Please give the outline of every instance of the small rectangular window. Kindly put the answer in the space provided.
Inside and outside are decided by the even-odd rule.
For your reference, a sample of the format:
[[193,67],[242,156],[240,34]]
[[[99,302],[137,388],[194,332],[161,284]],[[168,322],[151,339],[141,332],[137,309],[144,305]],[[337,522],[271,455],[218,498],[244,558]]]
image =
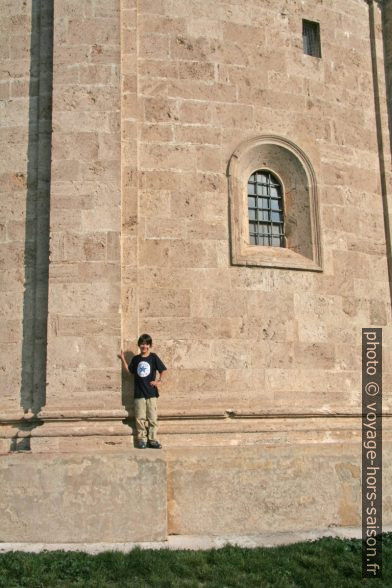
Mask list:
[[320,27],[319,23],[306,20],[303,20],[303,50],[305,54],[316,57],[321,58],[320,31]]

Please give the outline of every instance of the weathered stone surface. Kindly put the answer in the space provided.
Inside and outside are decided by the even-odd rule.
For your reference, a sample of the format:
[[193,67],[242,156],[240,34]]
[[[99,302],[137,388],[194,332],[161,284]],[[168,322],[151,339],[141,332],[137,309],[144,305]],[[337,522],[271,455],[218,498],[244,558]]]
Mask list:
[[[339,395],[333,390],[343,388],[347,398],[354,398],[359,381],[350,366],[359,366],[358,332],[364,324],[386,325],[391,317],[383,301],[389,299],[385,256],[381,244],[385,238],[382,199],[373,195],[379,193],[377,138],[374,132],[373,74],[370,51],[361,50],[374,32],[369,30],[368,7],[358,0],[348,19],[335,5],[287,5],[282,12],[272,2],[267,6],[209,6],[209,20],[214,24],[207,29],[201,6],[177,1],[171,5],[157,3],[141,8],[143,41],[150,38],[153,46],[158,25],[163,26],[161,43],[163,51],[159,61],[140,54],[138,74],[146,119],[140,122],[141,134],[139,169],[139,256],[129,255],[132,267],[138,265],[140,327],[155,334],[159,351],[167,355],[168,365],[176,371],[170,403],[181,397],[181,370],[211,368],[221,361],[227,377],[225,391],[216,388],[218,404],[233,396],[241,382],[234,375],[232,362],[248,362],[249,380],[258,381],[257,369],[264,374],[260,387],[254,386],[254,400],[261,411],[268,397],[273,398],[277,408],[291,410],[337,407]],[[313,164],[321,200],[321,227],[325,250],[324,271],[321,275],[262,268],[241,269],[230,266],[227,244],[227,189],[224,176],[225,164],[240,141],[268,131],[288,138],[303,148]],[[322,24],[322,60],[302,54],[302,18],[313,18]],[[190,285],[190,317],[180,321],[168,305],[183,313],[184,299],[175,304],[185,286]],[[149,298],[146,287],[162,294],[156,318],[145,313]],[[250,358],[242,357],[242,339],[246,340]],[[221,339],[234,339],[231,350]],[[166,39],[170,39],[170,58],[166,54]],[[174,18],[176,27],[170,30],[167,23]],[[214,249],[205,250],[208,241],[214,242]],[[245,387],[250,387],[248,376],[243,375]],[[182,345],[186,351],[186,358],[178,351]],[[363,240],[370,229],[373,239]],[[178,286],[177,296],[169,294]]]
[[[168,448],[158,454],[152,451],[137,452],[120,450],[96,453],[71,453],[60,455],[23,455],[3,456],[0,462],[0,482],[3,499],[1,512],[1,540],[7,542],[75,542],[75,532],[79,542],[149,541],[165,539],[166,533],[193,535],[252,534],[269,532],[273,529],[302,531],[335,526],[359,526],[361,518],[360,459],[356,444],[346,441],[342,443],[292,443],[288,446],[276,443],[260,446]],[[384,484],[384,525],[392,524],[388,486]],[[390,467],[385,463],[384,482],[391,477]]]
[[139,456],[134,453],[113,452],[105,455],[94,453],[59,455],[16,455],[3,457],[0,461],[0,482],[2,499],[1,514],[1,541],[42,542],[74,542],[76,537],[85,542],[108,541],[140,541],[163,540],[166,536],[166,465],[163,459],[155,454]]
[[[361,329],[366,326],[384,327],[384,409],[389,412],[391,376],[390,235],[391,219],[390,126],[392,86],[392,3],[340,2],[227,2],[175,0],[108,1],[55,0],[53,16],[46,2],[5,1],[2,5],[0,88],[1,99],[0,310],[4,325],[0,333],[1,452],[15,451],[30,443],[32,455],[11,456],[6,478],[22,464],[41,472],[52,501],[47,513],[38,499],[42,533],[50,530],[49,514],[54,512],[56,472],[66,484],[73,522],[85,507],[82,533],[98,541],[90,517],[96,515],[87,492],[83,503],[72,502],[65,472],[80,468],[60,456],[89,449],[101,471],[116,479],[110,464],[103,456],[111,442],[124,451],[133,431],[120,421],[133,413],[131,379],[121,372],[117,354],[121,346],[135,353],[138,334],[148,331],[169,372],[161,394],[162,434],[166,447],[191,445],[192,452],[167,454],[171,469],[170,525],[174,532],[203,532],[203,523],[211,525],[206,532],[247,532],[258,529],[257,510],[263,513],[261,527],[358,523],[357,459],[348,443],[351,437],[360,443],[348,415],[360,415]],[[302,180],[282,157],[278,167],[275,149],[260,150],[251,165],[269,168],[283,180],[286,222],[289,209],[299,212],[291,220],[291,248],[273,248],[271,267],[232,265],[231,248],[237,223],[229,224],[228,162],[240,144],[268,134],[300,148],[310,163]],[[312,256],[315,243],[309,236],[319,215],[323,255],[322,272],[275,267],[284,254]],[[302,18],[320,22],[322,58],[304,55],[302,43]],[[320,212],[309,215],[307,200],[299,198],[311,174]],[[302,444],[301,449],[276,448],[266,457],[267,443]],[[25,420],[40,413],[44,424],[31,430]],[[207,500],[195,509],[193,482]],[[312,491],[315,467],[326,484]],[[311,422],[311,415],[335,415],[323,421]],[[330,504],[340,488],[343,493],[336,507]],[[241,196],[248,180],[245,176],[238,185]],[[325,445],[342,439],[342,448]],[[54,34],[52,73],[50,38]],[[30,526],[34,516],[24,506]],[[252,453],[251,444],[264,449]],[[5,492],[11,502],[11,485]]]
[[[104,12],[89,7],[85,10],[77,10],[72,1],[67,0],[58,11],[56,2],[54,18],[53,133],[51,181],[54,187],[51,197],[50,231],[51,243],[51,262],[49,276],[49,317],[47,371],[47,406],[64,405],[66,396],[73,405],[88,406],[88,397],[95,403],[93,390],[113,390],[113,383],[108,384],[104,375],[101,387],[99,374],[114,374],[118,369],[117,350],[120,346],[119,338],[120,332],[119,298],[121,260],[119,238],[121,228],[120,131],[120,51],[119,2],[105,2]],[[106,403],[114,401],[114,407],[121,407],[120,393],[117,398],[107,395]],[[96,376],[85,374],[85,368],[100,366]],[[66,69],[71,69],[74,75],[69,77],[63,75]],[[64,371],[62,377],[57,369],[62,366]],[[114,380],[119,387],[120,373]],[[66,203],[71,194],[72,206]],[[84,50],[87,58],[79,59]],[[102,399],[96,398],[101,407]]]
[[[169,520],[169,534],[217,535],[229,533],[258,533],[277,529],[284,531],[292,529],[303,530],[333,526],[359,526],[361,521],[361,469],[360,454],[353,445],[323,444],[284,447],[280,446],[258,448],[252,447],[190,448],[185,451],[176,447],[167,452],[169,469],[168,490]],[[386,525],[392,514],[388,508],[384,520]],[[387,466],[386,477],[390,476],[390,470]]]

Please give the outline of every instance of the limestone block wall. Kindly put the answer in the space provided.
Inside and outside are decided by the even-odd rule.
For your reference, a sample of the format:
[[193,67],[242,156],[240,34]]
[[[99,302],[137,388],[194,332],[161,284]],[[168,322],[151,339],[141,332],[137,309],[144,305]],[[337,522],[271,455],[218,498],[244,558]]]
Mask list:
[[[359,527],[361,523],[361,469],[360,454],[354,445],[344,443],[291,446],[277,444],[272,447],[176,447],[160,451],[127,452],[121,451],[42,455],[33,453],[5,456],[0,461],[0,484],[2,499],[0,538],[3,542],[72,543],[126,542],[164,540],[168,534],[185,535],[229,535],[268,533],[273,529],[287,532],[342,527]],[[387,461],[384,465],[384,526],[391,520],[390,503],[390,465]]]
[[[375,83],[383,89],[378,96],[385,114],[382,43],[379,8],[375,6],[375,24],[370,26],[368,4],[360,0],[345,2],[195,2],[140,1],[137,14],[138,175],[137,260],[137,296],[133,298],[138,317],[138,332],[151,332],[158,351],[170,368],[170,384],[162,391],[161,408],[168,415],[204,413],[213,414],[360,414],[361,328],[370,324],[384,327],[385,408],[389,409],[391,372],[390,307],[384,215],[376,121]],[[323,272],[233,266],[230,262],[227,163],[240,142],[264,134],[276,134],[294,142],[305,152],[315,169],[320,205],[320,222],[324,256]],[[322,59],[304,55],[302,45],[302,18],[320,22]],[[376,46],[380,77],[375,81],[372,64],[372,37]],[[123,282],[123,306],[133,295],[133,288]],[[131,324],[123,323],[124,340],[132,342]],[[124,249],[124,259],[135,256]]]
[[[392,122],[392,6],[391,2],[386,2],[382,4],[382,15],[381,22],[378,23],[378,28],[383,30],[383,51],[384,63],[379,63],[380,67],[384,66],[384,70],[381,70],[381,79],[386,81],[380,86],[385,88],[387,107],[385,113],[385,101],[379,101],[384,105],[383,114],[380,122],[384,129],[383,142],[383,146],[385,143],[385,152],[388,153],[388,144],[392,147],[392,134],[386,130],[391,128]],[[390,160],[387,155],[386,162],[382,161],[382,167],[384,174],[384,194],[385,222],[387,242],[389,251],[389,274],[391,282],[392,268],[392,237],[391,233],[392,229],[392,207],[391,198],[392,170],[389,164]],[[386,124],[388,119],[389,125]]]
[[[358,525],[360,518],[361,328],[374,325],[384,327],[384,450],[388,455],[391,376],[391,315],[388,265],[391,261],[391,163],[387,105],[391,98],[391,2],[278,0],[1,0],[0,40],[3,57],[0,82],[1,102],[0,303],[0,453],[31,449],[30,454],[1,457],[1,478],[5,499],[1,525],[5,540],[115,540],[158,539],[169,533],[263,532],[272,524],[288,530],[331,525]],[[231,258],[228,162],[241,143],[269,135],[298,147],[313,169],[319,209],[321,266],[305,269],[236,265]],[[170,371],[160,399],[160,436],[167,451],[159,454],[131,454],[132,414],[132,387],[116,356],[121,344],[132,353],[139,333],[148,331]],[[303,55],[302,19],[320,23],[321,58]],[[161,488],[154,508],[142,499]],[[39,526],[31,515],[31,500],[42,515]],[[317,467],[323,490],[313,484]],[[257,505],[258,513],[249,513],[249,498]],[[79,533],[74,535],[74,523],[82,518]],[[160,523],[154,529],[150,520],[157,514]],[[272,169],[274,150],[266,148]]]
[[[11,409],[17,407],[19,399],[14,390],[20,390],[21,378],[20,368],[21,358],[22,324],[19,318],[23,313],[24,269],[23,259],[24,253],[24,230],[26,214],[28,121],[29,109],[28,92],[30,72],[29,67],[29,34],[31,23],[28,7],[24,11],[19,4],[1,23],[2,53],[1,71],[2,127],[0,131],[2,152],[10,154],[8,158],[4,157],[1,162],[1,269],[1,314],[3,326],[1,330],[1,384],[4,405]],[[11,79],[12,75],[11,70],[15,72],[15,78]],[[15,362],[19,369],[15,370]]]
[[121,271],[120,248],[121,215],[120,132],[120,9],[118,1],[99,3],[68,0],[55,2],[54,15],[53,137],[50,230],[50,251],[47,386],[46,410],[121,408],[120,377],[116,355],[120,340],[120,289]]
[[[137,31],[137,1],[122,0],[121,5],[121,172],[122,204],[121,208],[122,280],[121,300],[122,344],[125,350],[133,348],[138,338],[138,282],[137,267],[138,245],[138,127],[139,106],[138,97],[137,54],[138,50]],[[129,414],[133,414],[133,391],[131,379],[124,374],[122,380],[122,402]]]
[[390,4],[386,3],[385,7],[383,11],[383,21],[382,23],[384,31],[385,45],[385,63],[387,86],[387,96],[389,108],[391,110],[392,94],[392,43],[391,39],[392,37],[391,33],[392,29],[392,10]]
[[1,2],[1,120],[0,137],[1,145],[0,260],[1,366],[0,370],[2,411],[20,415],[21,411],[38,411],[45,402],[48,263],[48,230],[49,206],[52,57],[52,3],[32,0],[24,2]]
[[[132,385],[122,373],[116,354],[121,345],[135,353],[138,333],[149,332],[170,373],[160,401],[163,438],[176,444],[176,433],[198,432],[194,442],[216,443],[210,432],[221,427],[240,444],[251,431],[268,435],[275,428],[301,436],[300,428],[338,430],[344,435],[358,427],[358,420],[312,421],[307,417],[360,415],[360,328],[371,325],[384,326],[384,407],[388,413],[391,376],[389,259],[390,253],[390,145],[387,104],[390,81],[390,2],[339,1],[235,2],[165,0],[3,1],[2,41],[4,61],[1,86],[4,114],[0,137],[4,154],[0,230],[1,310],[4,326],[1,332],[2,424],[16,428],[22,413],[39,415],[46,428],[36,428],[31,436],[64,434],[46,423],[91,418],[90,436],[110,436],[115,430],[96,423],[108,418],[117,423],[132,412]],[[316,177],[323,258],[322,271],[238,266],[231,261],[228,165],[233,152],[245,141],[272,134],[296,145],[308,158]],[[321,59],[303,54],[302,18],[320,23]],[[71,436],[78,428],[67,421],[65,428]],[[265,429],[264,416],[276,416]],[[303,420],[284,420],[301,414]],[[122,430],[128,441],[130,428]]]

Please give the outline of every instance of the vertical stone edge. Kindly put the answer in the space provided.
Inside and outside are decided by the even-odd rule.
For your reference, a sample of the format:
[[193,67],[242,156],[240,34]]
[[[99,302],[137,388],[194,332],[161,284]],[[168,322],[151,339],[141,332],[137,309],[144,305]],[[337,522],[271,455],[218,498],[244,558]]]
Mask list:
[[[0,88],[0,97],[2,105],[2,127],[0,131],[0,147],[2,154],[0,169],[0,192],[2,216],[0,223],[0,283],[0,313],[1,319],[0,348],[1,415],[15,414],[22,417],[21,394],[23,387],[23,342],[26,331],[32,332],[31,304],[27,313],[26,286],[27,276],[26,265],[34,266],[35,244],[35,211],[37,194],[36,170],[35,160],[27,155],[37,146],[37,125],[33,124],[37,117],[38,90],[36,76],[32,74],[31,45],[38,40],[33,33],[32,0],[14,7],[14,18],[7,6],[3,5],[1,38],[2,42]],[[32,385],[26,391],[26,405],[32,403]],[[25,368],[25,373],[32,382],[33,373]],[[27,204],[29,192],[31,196],[31,212]],[[27,235],[27,224],[31,229]],[[8,450],[9,444],[8,439],[5,443]],[[29,133],[29,120],[31,128]]]
[[48,359],[47,410],[74,409],[98,411],[121,408],[119,367],[116,355],[120,340],[120,219],[121,211],[120,160],[120,86],[119,77],[120,55],[120,0],[115,0],[103,9],[98,5],[54,1],[53,137],[50,236]]
[[381,191],[383,201],[386,248],[390,289],[390,305],[392,298],[392,205],[391,196],[392,180],[391,157],[391,137],[388,116],[391,117],[390,94],[388,79],[391,74],[391,40],[388,34],[392,33],[392,28],[390,24],[391,19],[392,5],[388,0],[380,4],[374,0],[368,0],[369,10],[370,45],[372,64],[375,111],[375,117],[378,147]]
[[[125,354],[129,362],[131,355],[128,350],[136,351],[135,342],[137,338],[139,329],[138,300],[138,189],[138,115],[139,111],[138,98],[137,51],[138,40],[137,35],[137,0],[121,0],[121,14],[120,22],[121,32],[121,339],[123,348],[129,352]],[[123,403],[129,414],[132,413],[132,389],[129,377],[123,373],[122,384],[122,391]]]
[[[383,30],[384,52],[385,78],[387,109],[387,113],[389,125],[385,128],[389,129],[389,143],[387,149],[389,145],[389,162],[391,165],[392,153],[392,4],[390,1],[386,1],[382,7],[382,24]],[[390,281],[392,281],[392,260],[391,262],[392,254],[392,205],[390,197],[389,200],[389,215],[388,220],[389,224],[390,242],[389,255]],[[392,180],[392,170],[390,164],[389,183],[389,194],[391,194]]]

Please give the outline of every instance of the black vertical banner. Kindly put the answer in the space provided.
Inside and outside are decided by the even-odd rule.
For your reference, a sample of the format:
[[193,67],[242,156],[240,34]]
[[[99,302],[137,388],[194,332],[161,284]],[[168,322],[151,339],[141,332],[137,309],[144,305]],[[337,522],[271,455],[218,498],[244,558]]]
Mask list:
[[362,330],[362,578],[382,578],[382,437],[382,328],[367,328]]

